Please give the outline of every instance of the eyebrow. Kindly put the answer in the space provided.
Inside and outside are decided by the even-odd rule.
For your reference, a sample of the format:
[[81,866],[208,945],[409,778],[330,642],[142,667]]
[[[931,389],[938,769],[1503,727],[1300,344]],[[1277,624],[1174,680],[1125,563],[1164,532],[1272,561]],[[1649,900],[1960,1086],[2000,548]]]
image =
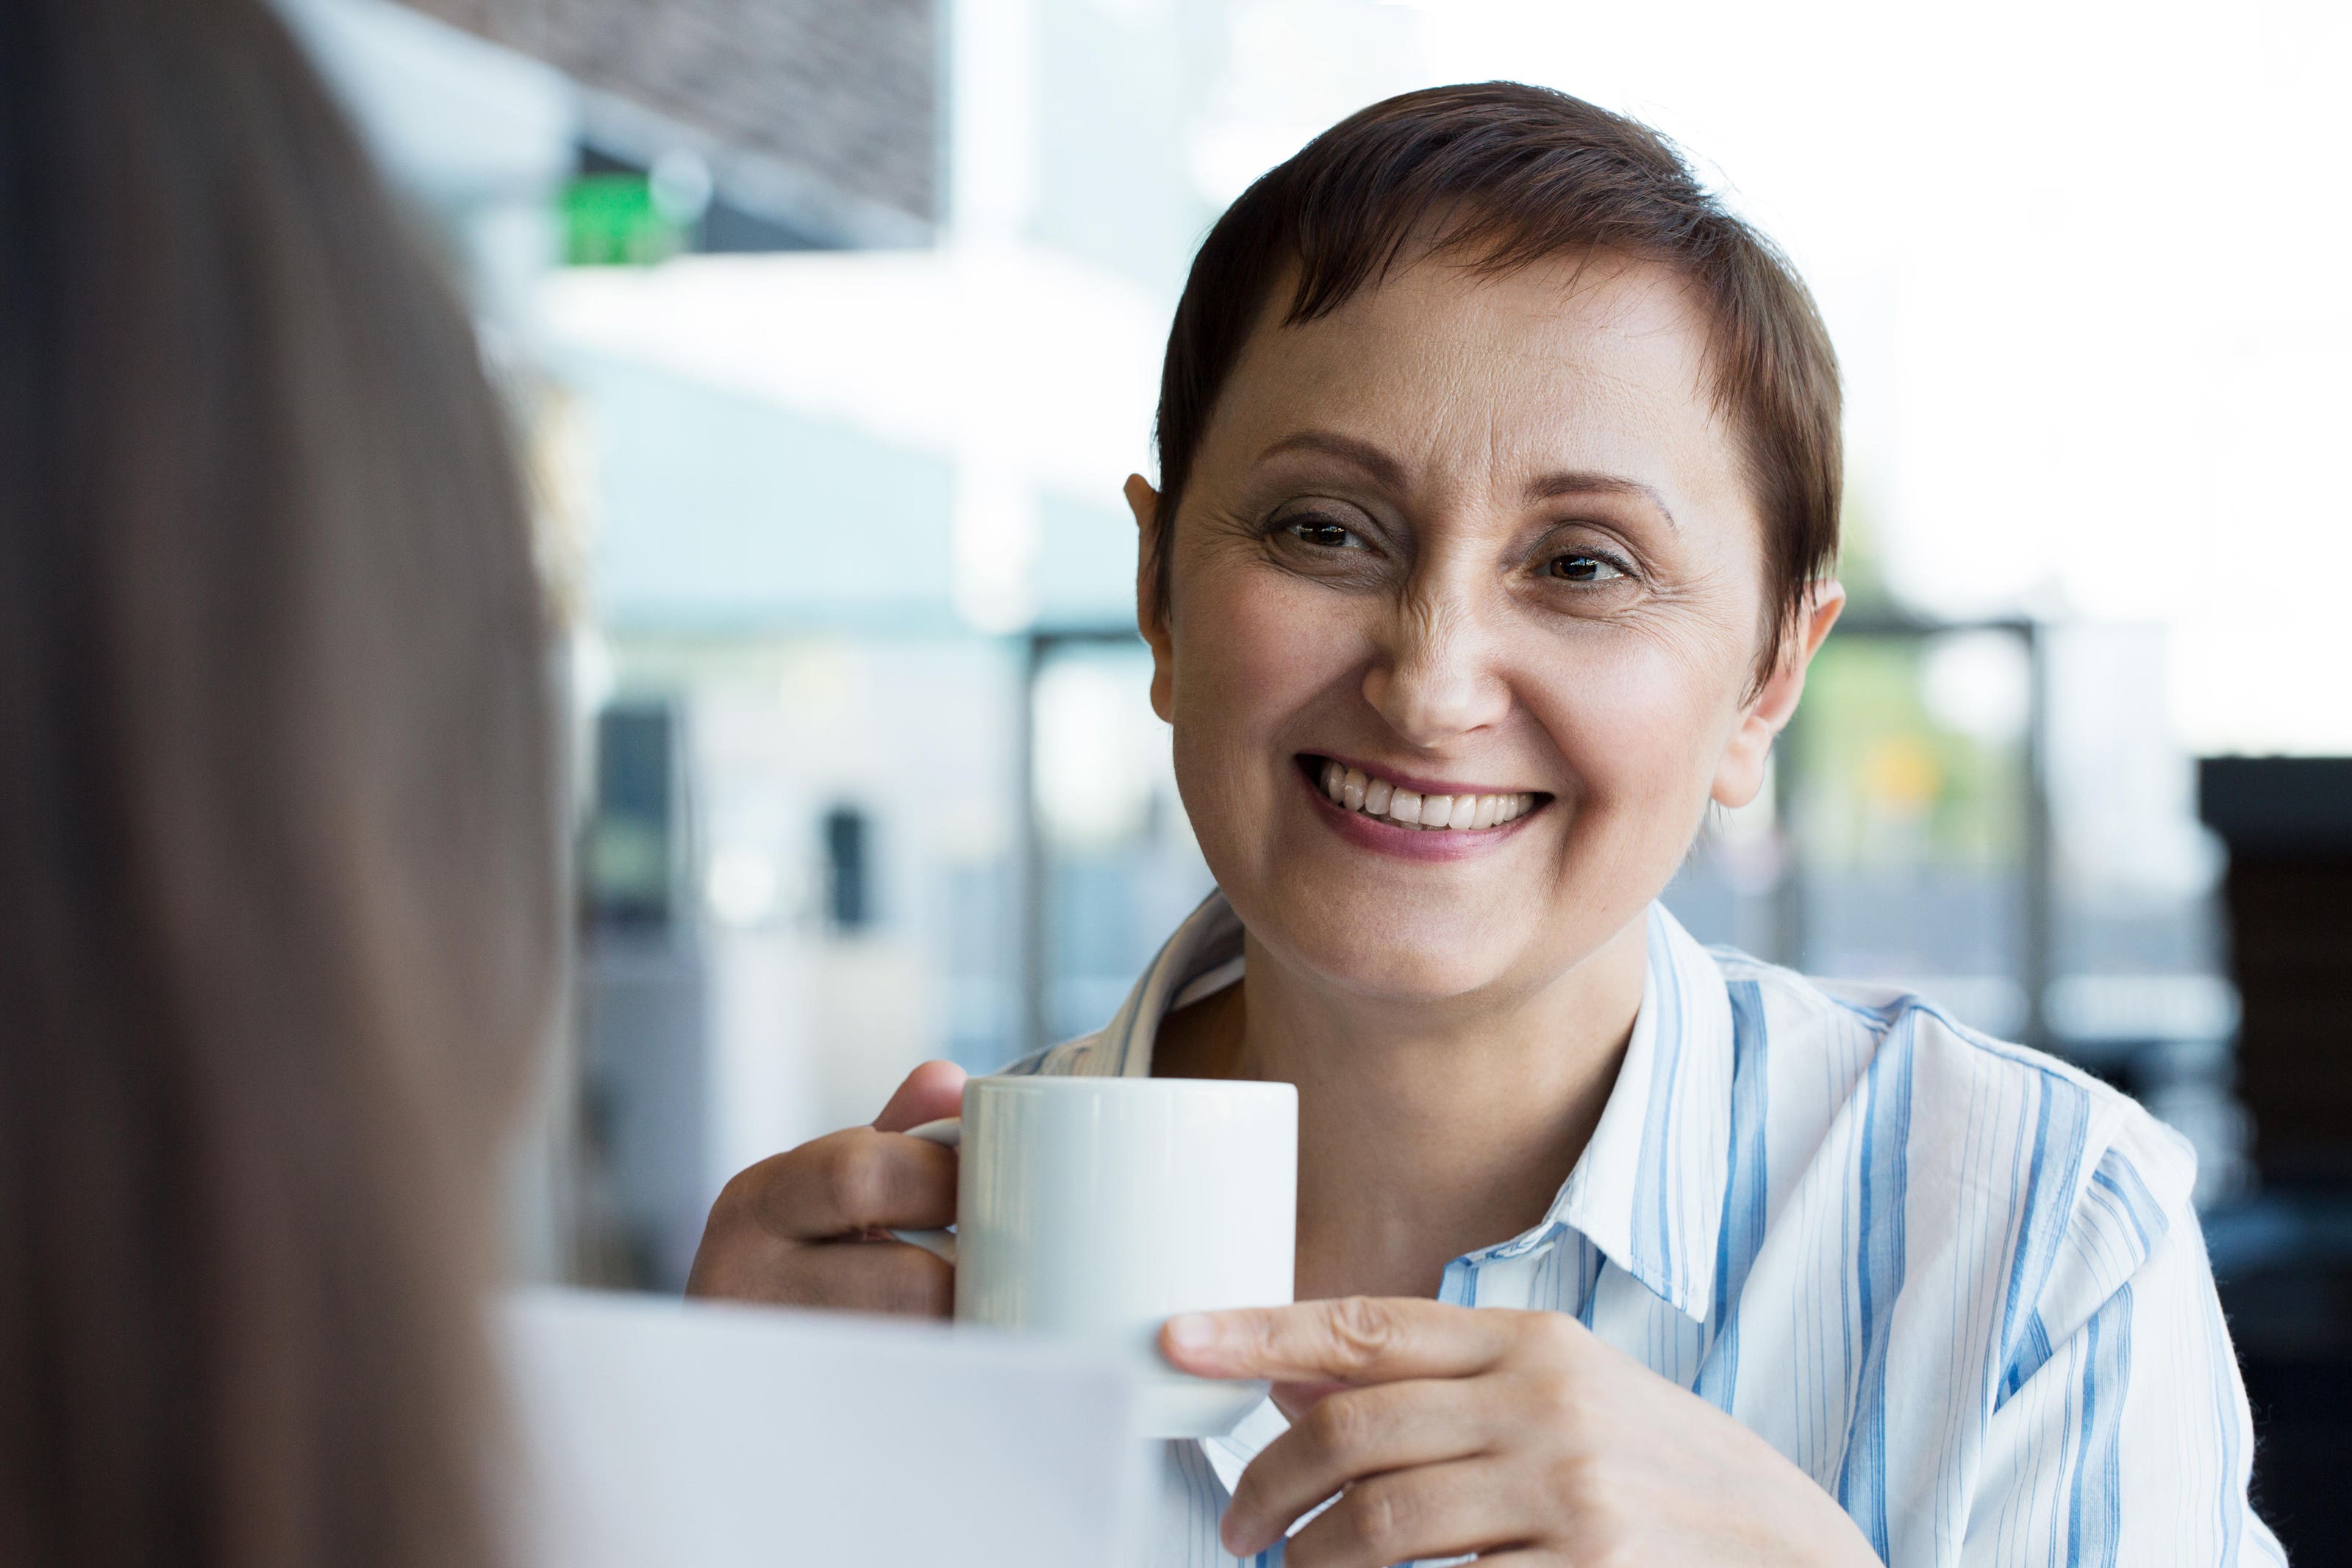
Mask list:
[[1644,499],[1657,510],[1670,527],[1679,529],[1679,523],[1655,486],[1624,476],[1587,471],[1565,471],[1538,477],[1526,487],[1524,497],[1530,504],[1564,496],[1622,495]]
[[[1259,454],[1260,462],[1291,452],[1307,452],[1334,457],[1363,469],[1375,482],[1394,490],[1404,486],[1404,471],[1399,461],[1377,445],[1359,438],[1322,430],[1305,430],[1275,440]],[[1627,496],[1648,501],[1673,528],[1680,525],[1656,487],[1627,476],[1592,471],[1569,470],[1540,476],[1524,486],[1523,500],[1529,505],[1567,496]]]
[[1309,429],[1279,438],[1265,447],[1259,455],[1259,463],[1290,452],[1308,452],[1339,458],[1361,468],[1377,482],[1391,489],[1402,489],[1404,482],[1403,467],[1397,460],[1373,443],[1331,432]]

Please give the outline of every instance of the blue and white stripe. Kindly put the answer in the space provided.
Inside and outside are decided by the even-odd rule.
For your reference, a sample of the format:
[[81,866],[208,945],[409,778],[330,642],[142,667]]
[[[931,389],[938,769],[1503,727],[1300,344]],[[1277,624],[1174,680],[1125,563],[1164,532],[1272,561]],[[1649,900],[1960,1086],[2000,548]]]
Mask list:
[[[2194,1163],[2187,1145],[2124,1096],[2045,1056],[1979,1037],[1919,998],[1878,988],[1822,985],[1728,950],[1701,948],[1663,908],[1651,910],[1645,995],[1620,1073],[1592,1140],[1541,1222],[1513,1240],[1455,1260],[1444,1271],[1440,1299],[1465,1305],[1559,1310],[1761,1434],[1840,1501],[1891,1565],[2284,1563],[2279,1545],[2246,1503],[2252,1446],[2249,1415],[2189,1198]],[[1173,936],[1106,1030],[1026,1059],[1011,1071],[1148,1075],[1159,1020],[1241,975],[1242,929],[1223,897],[1212,896]],[[1284,1427],[1269,1403],[1228,1437],[1167,1446],[1152,1568],[1231,1568],[1214,1526],[1240,1469]]]

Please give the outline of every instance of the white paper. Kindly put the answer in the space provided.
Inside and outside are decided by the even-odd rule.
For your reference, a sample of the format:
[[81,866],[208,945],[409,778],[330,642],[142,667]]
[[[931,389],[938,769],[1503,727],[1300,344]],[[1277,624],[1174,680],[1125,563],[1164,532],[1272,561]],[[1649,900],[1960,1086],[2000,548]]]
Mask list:
[[502,1316],[514,1400],[530,1467],[521,1529],[529,1562],[549,1568],[751,1568],[833,1563],[1013,1568],[1124,1563],[1143,1458],[1133,1379],[1113,1364],[1066,1356],[1049,1346],[929,1325],[576,1291],[530,1291],[509,1298]]

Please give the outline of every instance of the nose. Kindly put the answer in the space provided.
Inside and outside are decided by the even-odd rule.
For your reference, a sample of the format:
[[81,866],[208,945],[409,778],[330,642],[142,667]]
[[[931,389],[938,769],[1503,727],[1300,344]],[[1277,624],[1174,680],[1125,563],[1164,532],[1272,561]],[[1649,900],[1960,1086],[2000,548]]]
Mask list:
[[1495,661],[1493,645],[1467,605],[1451,596],[1412,596],[1400,604],[1391,628],[1364,679],[1363,695],[1402,739],[1417,748],[1433,750],[1503,720],[1511,701],[1509,688]]

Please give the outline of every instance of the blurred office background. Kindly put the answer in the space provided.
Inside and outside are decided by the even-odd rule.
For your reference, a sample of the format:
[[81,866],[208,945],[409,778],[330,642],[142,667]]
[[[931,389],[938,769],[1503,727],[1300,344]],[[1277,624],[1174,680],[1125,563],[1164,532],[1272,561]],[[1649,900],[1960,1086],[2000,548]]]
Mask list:
[[1192,244],[1247,182],[1344,112],[1412,85],[1506,75],[1563,88],[1659,125],[1788,247],[1820,296],[1849,373],[1851,613],[1822,657],[1766,799],[1716,823],[1667,899],[1696,932],[1822,974],[1910,981],[1984,1030],[2045,1047],[2126,1088],[2197,1144],[2212,1245],[2263,1429],[2261,1496],[2289,1543],[2317,1553],[2347,1525],[2336,1477],[2352,1458],[2352,500],[2339,476],[2352,423],[2352,210],[2333,196],[2352,155],[2352,13],[2338,5],[1616,6],[1456,0],[283,0],[464,275],[533,451],[574,706],[580,935],[572,1010],[515,1189],[518,1269],[531,1276],[675,1290],[718,1185],[740,1165],[874,1112],[908,1067],[940,1055],[978,1071],[1104,1021],[1160,937],[1207,887],[1146,699],[1122,477],[1146,472],[1159,350]]

